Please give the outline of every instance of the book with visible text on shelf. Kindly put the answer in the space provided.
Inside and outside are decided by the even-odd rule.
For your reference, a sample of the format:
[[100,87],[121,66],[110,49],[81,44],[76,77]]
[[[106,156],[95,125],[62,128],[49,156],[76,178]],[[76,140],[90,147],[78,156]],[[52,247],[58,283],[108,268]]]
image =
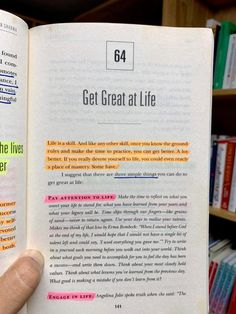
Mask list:
[[212,139],[211,148],[211,154],[210,171],[210,181],[209,198],[209,204],[212,205],[213,203],[214,188],[215,178],[216,168],[217,152],[218,144],[216,139],[214,138]]
[[[167,314],[186,313],[202,314],[208,311],[208,252],[207,248],[208,220],[209,168],[213,39],[210,30],[194,28],[176,28],[136,25],[81,23],[46,25],[28,29],[25,23],[14,15],[0,11],[0,39],[1,43],[0,72],[0,258],[1,274],[24,248],[29,247],[41,250],[45,257],[45,268],[40,285],[28,304],[27,310],[28,314],[75,313],[156,313]],[[204,48],[204,59],[198,52]]]
[[226,158],[227,146],[228,142],[225,138],[224,140],[219,140],[217,143],[217,153],[215,167],[214,184],[213,201],[212,203],[214,208],[221,208],[222,200],[222,196],[224,180],[225,166]]
[[230,195],[229,199],[228,210],[231,212],[236,213],[236,154],[234,157],[234,161],[232,173],[232,178],[231,182]]
[[215,208],[221,208],[228,211],[235,212],[235,201],[236,191],[235,187],[236,183],[236,171],[235,156],[236,142],[235,137],[219,136],[214,135],[212,142],[211,170],[210,175],[210,204]]
[[235,84],[236,66],[235,60],[236,56],[236,34],[231,34],[230,36],[229,43],[227,51],[227,56],[225,68],[222,88],[225,89],[235,88]]
[[230,196],[231,186],[233,170],[234,166],[235,154],[236,144],[236,140],[233,139],[228,141],[227,146],[225,162],[225,167],[222,191],[222,197],[221,208],[227,210],[228,208]]

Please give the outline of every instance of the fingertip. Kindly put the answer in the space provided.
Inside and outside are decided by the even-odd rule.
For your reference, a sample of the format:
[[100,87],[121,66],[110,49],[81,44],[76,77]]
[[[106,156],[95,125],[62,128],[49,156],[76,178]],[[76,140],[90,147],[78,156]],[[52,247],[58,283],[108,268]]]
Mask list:
[[44,259],[41,253],[36,250],[26,250],[13,264],[0,278],[0,313],[8,314],[9,313],[16,313],[24,304],[39,284],[44,264]]
[[15,273],[22,285],[24,285],[30,289],[34,290],[37,286],[40,280],[44,264],[44,260],[42,255],[39,251],[33,250],[26,250],[18,259],[13,265],[13,266]]
[[24,251],[20,256],[20,258],[24,257],[28,257],[34,260],[36,263],[40,271],[41,272],[42,272],[44,265],[44,258],[42,254],[42,253],[37,250],[32,249],[28,249]]

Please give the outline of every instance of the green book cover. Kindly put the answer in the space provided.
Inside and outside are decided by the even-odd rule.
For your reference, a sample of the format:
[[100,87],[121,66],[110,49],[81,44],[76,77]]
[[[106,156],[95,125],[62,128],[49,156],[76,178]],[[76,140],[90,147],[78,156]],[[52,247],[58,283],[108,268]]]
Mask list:
[[215,70],[213,84],[213,88],[215,89],[219,89],[223,87],[223,83],[225,66],[226,62],[228,46],[229,42],[229,38],[232,33],[236,33],[236,25],[231,22],[225,21],[221,23],[221,27],[219,37],[216,54]]

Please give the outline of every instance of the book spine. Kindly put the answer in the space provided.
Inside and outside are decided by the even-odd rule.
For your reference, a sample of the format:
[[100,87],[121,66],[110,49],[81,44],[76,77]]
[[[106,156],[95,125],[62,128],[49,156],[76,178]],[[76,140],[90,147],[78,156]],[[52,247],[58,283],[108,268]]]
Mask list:
[[216,59],[217,49],[219,41],[219,36],[221,28],[221,25],[217,25],[216,27],[216,31],[214,35],[214,45],[215,49],[214,47],[213,63],[213,78],[215,74],[216,63]]
[[235,153],[234,162],[232,177],[231,184],[230,196],[229,200],[228,211],[232,212],[236,212],[236,155]]
[[209,280],[210,278],[214,264],[212,260],[209,266]]
[[216,167],[217,151],[218,144],[217,141],[213,141],[212,150],[211,164],[210,169],[210,188],[209,197],[210,205],[214,204],[213,203],[214,186],[215,178]]
[[217,243],[211,247],[209,249],[209,257],[210,261],[217,255],[222,252],[227,248],[231,246],[231,241],[228,239],[224,239],[226,240],[221,240]]
[[220,314],[226,313],[226,311],[230,298],[230,297],[235,279],[236,277],[236,266],[232,266],[228,271],[227,277],[223,288],[219,306],[218,305],[217,312]]
[[217,271],[218,265],[217,263],[213,263],[212,261],[213,265],[212,270],[210,275],[209,282],[209,293],[210,293],[212,288],[215,277]]
[[227,143],[218,143],[217,156],[216,164],[215,179],[214,187],[213,202],[213,207],[218,208],[222,207],[221,206],[222,195],[223,185],[224,173],[225,163],[226,153]]
[[231,298],[227,314],[235,314],[236,312],[236,281],[235,279],[234,286],[232,292]]
[[210,249],[217,244],[220,243],[221,240],[217,239],[218,240],[215,240],[211,243],[209,245],[209,249]]
[[236,37],[235,40],[235,51],[233,55],[232,66],[231,72],[230,75],[230,88],[236,88]]
[[217,283],[217,287],[216,288],[212,305],[212,309],[211,309],[213,313],[218,313],[218,309],[217,311],[220,302],[220,298],[224,284],[226,279],[227,273],[227,265],[224,261],[222,264],[221,273]]
[[232,176],[234,161],[235,151],[236,143],[234,142],[229,142],[227,145],[226,155],[225,162],[224,183],[223,181],[222,200],[221,207],[226,210],[228,209],[229,200]]
[[229,272],[231,271],[230,266],[229,264],[226,264],[222,276],[220,285],[220,289],[218,289],[218,293],[216,297],[217,297],[217,303],[214,309],[214,313],[220,313],[220,310],[222,306],[222,302],[224,293],[228,278]]
[[214,282],[213,283],[213,284],[209,298],[210,311],[211,310],[212,312],[214,308],[217,303],[216,295],[219,287],[219,283],[221,282],[221,278],[223,270],[223,263],[220,263],[220,265],[218,267]]
[[216,56],[217,48],[219,37],[219,35],[221,27],[221,23],[218,21],[214,19],[208,19],[206,23],[206,27],[209,28],[211,28],[214,36],[214,48],[213,65],[213,78],[214,76],[215,70]]
[[235,56],[236,50],[236,46],[235,44],[236,38],[235,34],[230,35],[230,36],[228,48],[226,63],[225,67],[223,85],[223,89],[227,89],[231,88],[231,79],[233,72],[233,67]]
[[213,85],[215,89],[219,89],[222,88],[225,65],[227,55],[229,36],[229,32],[230,32],[228,23],[222,23],[220,32],[219,37],[219,42],[217,48],[216,57],[215,72],[214,79],[214,83]]
[[[233,58],[232,69],[230,79],[230,88],[236,88],[236,50],[233,56]],[[235,51],[236,49],[236,43],[235,45]]]

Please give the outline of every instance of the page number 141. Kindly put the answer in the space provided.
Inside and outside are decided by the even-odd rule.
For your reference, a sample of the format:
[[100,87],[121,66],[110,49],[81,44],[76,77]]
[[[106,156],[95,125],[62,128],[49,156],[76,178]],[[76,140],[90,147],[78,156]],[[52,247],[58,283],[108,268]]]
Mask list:
[[115,309],[121,309],[122,308],[121,304],[116,304],[114,305]]

